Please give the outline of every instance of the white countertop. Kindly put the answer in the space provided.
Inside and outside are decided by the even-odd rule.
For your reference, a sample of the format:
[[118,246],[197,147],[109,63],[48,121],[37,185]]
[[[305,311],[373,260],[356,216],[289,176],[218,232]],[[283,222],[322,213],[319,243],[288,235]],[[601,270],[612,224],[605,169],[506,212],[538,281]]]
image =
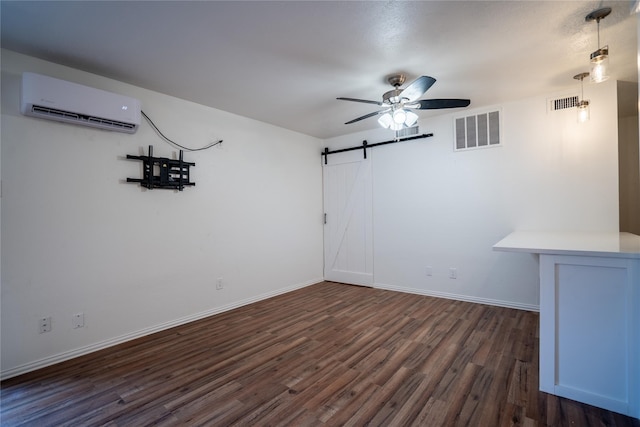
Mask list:
[[608,232],[549,232],[515,231],[494,245],[493,249],[497,251],[524,252],[530,253],[545,254],[592,256],[600,256],[626,258],[640,258],[640,236],[630,233]]

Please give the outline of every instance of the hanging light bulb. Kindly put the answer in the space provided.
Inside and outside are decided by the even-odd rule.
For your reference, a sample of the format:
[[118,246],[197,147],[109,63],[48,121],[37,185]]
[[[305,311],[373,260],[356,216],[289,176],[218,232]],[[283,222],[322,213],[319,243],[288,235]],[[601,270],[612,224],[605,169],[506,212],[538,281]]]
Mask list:
[[393,121],[397,124],[404,124],[405,121],[407,117],[406,113],[404,109],[401,108],[396,110],[393,113]]
[[589,72],[583,72],[572,77],[577,80],[580,80],[581,84],[581,96],[576,106],[578,115],[577,117],[579,123],[584,123],[590,119],[589,101],[584,99],[583,82],[584,78],[589,76]]
[[596,20],[597,26],[597,44],[598,49],[590,54],[591,72],[591,81],[595,83],[603,82],[609,78],[608,73],[609,58],[608,51],[608,46],[600,47],[599,22],[611,13],[611,7],[606,7],[593,11],[584,18],[588,22]]

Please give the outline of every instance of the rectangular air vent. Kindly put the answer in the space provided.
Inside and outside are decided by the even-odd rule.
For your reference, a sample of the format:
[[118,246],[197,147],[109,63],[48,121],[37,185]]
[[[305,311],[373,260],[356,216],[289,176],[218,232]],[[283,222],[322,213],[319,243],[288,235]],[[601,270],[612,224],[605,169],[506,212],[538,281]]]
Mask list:
[[44,118],[51,118],[55,120],[66,121],[72,123],[91,124],[97,127],[109,130],[122,130],[126,132],[135,132],[136,126],[135,124],[102,118],[83,115],[79,114],[36,105],[33,105],[31,110],[32,116],[38,116]]
[[456,151],[497,146],[501,145],[500,118],[500,110],[495,110],[470,116],[458,117],[454,119],[454,148]]
[[573,96],[562,98],[549,100],[549,111],[555,111],[567,109],[575,107],[579,103],[579,99],[577,95]]
[[31,109],[32,116],[39,116],[45,118],[53,118],[56,120],[81,123],[91,123],[96,127],[111,130],[122,130],[125,132],[135,132],[136,126],[135,124],[122,122],[115,120],[104,119],[100,117],[93,117],[80,114],[72,113],[68,111],[56,110],[55,108],[43,107],[39,105],[34,105]]
[[417,135],[419,132],[419,127],[417,124],[416,126],[408,127],[409,128],[404,128],[398,131],[396,135],[398,138],[402,138]]

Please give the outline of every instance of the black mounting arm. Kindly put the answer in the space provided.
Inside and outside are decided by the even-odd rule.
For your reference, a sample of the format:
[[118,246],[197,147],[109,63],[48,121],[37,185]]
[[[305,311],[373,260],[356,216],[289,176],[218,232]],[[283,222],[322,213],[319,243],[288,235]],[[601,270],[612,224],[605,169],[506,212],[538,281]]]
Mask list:
[[[183,150],[179,151],[179,159],[173,159],[157,157],[153,157],[153,146],[149,145],[149,156],[139,156],[127,155],[127,159],[139,160],[143,162],[143,178],[139,179],[133,178],[127,178],[127,182],[136,182],[148,189],[158,188],[163,189],[172,189],[182,191],[185,186],[195,186],[195,183],[189,181],[190,177],[189,166],[195,166],[195,163],[183,161]],[[154,170],[159,170],[159,175],[154,175]]]

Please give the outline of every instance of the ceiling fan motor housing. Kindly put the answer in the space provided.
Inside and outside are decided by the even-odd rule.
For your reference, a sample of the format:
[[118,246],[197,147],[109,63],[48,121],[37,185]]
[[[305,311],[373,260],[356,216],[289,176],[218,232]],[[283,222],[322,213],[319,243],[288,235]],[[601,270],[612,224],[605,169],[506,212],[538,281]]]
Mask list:
[[389,76],[387,79],[388,82],[397,89],[400,86],[405,83],[407,77],[403,74],[396,74]]
[[392,105],[400,103],[403,99],[407,99],[400,96],[402,91],[401,89],[396,88],[385,93],[382,98],[383,98],[383,103]]

